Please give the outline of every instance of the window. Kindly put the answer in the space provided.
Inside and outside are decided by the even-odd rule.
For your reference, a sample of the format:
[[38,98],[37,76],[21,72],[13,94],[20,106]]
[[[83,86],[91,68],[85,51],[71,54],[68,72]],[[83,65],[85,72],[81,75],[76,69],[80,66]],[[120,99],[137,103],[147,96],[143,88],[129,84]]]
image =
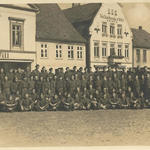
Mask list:
[[68,58],[73,59],[74,57],[74,51],[73,46],[68,46]]
[[115,44],[110,44],[110,56],[115,55]]
[[125,57],[128,58],[129,58],[129,45],[125,45]]
[[102,43],[102,55],[103,57],[107,56],[107,44],[106,43]]
[[99,42],[94,42],[94,57],[99,57]]
[[43,58],[47,58],[48,57],[47,44],[41,44],[41,57]]
[[115,36],[115,28],[114,24],[111,24],[110,27],[110,36],[113,37]]
[[102,24],[102,35],[105,36],[107,35],[107,24],[108,23],[104,22]]
[[78,59],[82,59],[83,55],[82,57],[83,50],[83,47],[79,47],[78,45],[77,50],[77,57]]
[[122,56],[122,45],[118,45],[118,56]]
[[147,50],[143,50],[143,62],[146,63],[147,61]]
[[123,25],[119,24],[117,26],[117,32],[118,38],[122,38],[122,26]]
[[62,46],[60,45],[56,45],[56,58],[62,58]]
[[9,17],[10,23],[10,31],[11,39],[10,37],[11,48],[16,49],[14,50],[19,50],[23,49],[23,30],[24,20],[20,19],[17,19],[17,20],[14,18]]
[[140,60],[140,49],[137,49],[136,52],[136,62],[138,62],[139,64]]

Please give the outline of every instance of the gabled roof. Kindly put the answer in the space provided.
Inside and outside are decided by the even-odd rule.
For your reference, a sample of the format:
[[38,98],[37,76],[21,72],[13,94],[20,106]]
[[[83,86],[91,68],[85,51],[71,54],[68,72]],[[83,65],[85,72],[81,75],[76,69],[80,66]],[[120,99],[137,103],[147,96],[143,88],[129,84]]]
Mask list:
[[21,10],[34,12],[38,12],[38,7],[37,9],[34,5],[30,4],[0,4],[0,7],[4,7],[8,8],[17,9]]
[[150,33],[142,29],[138,29],[132,28],[131,30],[133,34],[133,46],[136,48],[145,48],[150,49]]
[[81,5],[71,8],[63,10],[64,13],[67,18],[73,25],[80,34],[87,39],[88,37],[89,28],[92,23],[94,18],[96,15],[102,4],[100,3],[89,3],[91,4],[87,4]]
[[36,8],[37,6],[39,9],[39,13],[37,14],[36,21],[36,40],[39,41],[50,41],[67,42],[84,43],[87,41],[81,36],[67,19],[57,4],[36,4]]

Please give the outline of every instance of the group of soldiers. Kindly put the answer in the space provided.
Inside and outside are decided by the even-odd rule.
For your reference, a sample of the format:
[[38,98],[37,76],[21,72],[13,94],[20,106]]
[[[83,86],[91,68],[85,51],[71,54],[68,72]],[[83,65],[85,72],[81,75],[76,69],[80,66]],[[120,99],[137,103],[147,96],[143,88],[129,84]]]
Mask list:
[[15,70],[11,69],[7,73],[2,67],[0,70],[0,111],[37,111],[60,110],[69,110],[67,111],[76,110],[105,109],[112,109],[119,108],[117,109],[130,108],[150,108],[150,73],[147,67],[141,68],[129,68],[131,69],[105,67],[101,68],[95,67],[95,72],[90,68],[84,68],[80,67],[79,69],[75,66],[71,70],[68,66],[65,71],[62,67],[54,71],[51,67],[48,72],[44,66],[40,72],[38,64],[36,67],[32,72],[28,66],[26,70],[19,69]]

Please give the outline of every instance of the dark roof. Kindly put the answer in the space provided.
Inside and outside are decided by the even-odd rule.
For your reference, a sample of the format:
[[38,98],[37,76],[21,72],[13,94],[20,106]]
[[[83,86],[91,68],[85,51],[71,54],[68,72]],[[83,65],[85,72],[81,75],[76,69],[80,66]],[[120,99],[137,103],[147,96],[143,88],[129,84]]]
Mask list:
[[22,7],[16,4],[17,5],[11,4],[0,4],[0,7],[4,7],[8,8],[17,9],[21,10],[34,12],[38,12],[38,7],[37,9],[34,5],[30,4],[26,4],[30,6],[29,8],[25,7],[22,6]]
[[149,50],[150,46],[150,33],[142,29],[138,29],[132,28],[131,30],[133,34],[133,46],[136,48],[148,48]]
[[100,8],[102,4],[100,3],[89,3],[91,4],[87,4],[76,6],[75,7],[63,10],[64,13],[67,18],[73,25],[80,34],[87,39],[88,38],[88,34],[89,28],[92,23],[95,16]]
[[68,42],[83,43],[87,42],[86,41],[76,30],[68,20],[63,13],[57,4],[36,4],[36,7],[38,7],[40,12],[37,14],[36,23],[36,40],[39,41],[51,41]]

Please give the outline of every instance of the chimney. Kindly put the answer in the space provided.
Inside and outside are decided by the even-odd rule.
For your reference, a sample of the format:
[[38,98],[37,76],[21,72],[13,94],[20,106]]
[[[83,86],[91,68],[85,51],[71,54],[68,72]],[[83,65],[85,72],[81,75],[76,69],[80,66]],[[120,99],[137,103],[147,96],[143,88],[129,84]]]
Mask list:
[[72,3],[72,8],[80,5],[80,3]]
[[139,26],[139,30],[142,30],[142,26]]

